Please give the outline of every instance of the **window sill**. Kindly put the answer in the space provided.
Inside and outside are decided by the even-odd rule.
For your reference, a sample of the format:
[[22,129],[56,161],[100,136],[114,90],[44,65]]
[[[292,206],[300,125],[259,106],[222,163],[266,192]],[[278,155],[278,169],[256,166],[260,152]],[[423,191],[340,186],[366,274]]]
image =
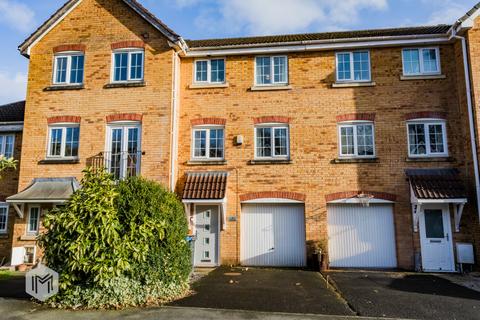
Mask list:
[[291,90],[294,88],[290,85],[267,85],[265,86],[252,86],[250,89],[250,91],[276,91],[287,90]]
[[138,81],[134,82],[126,82],[114,83],[110,83],[104,86],[105,89],[120,88],[140,87],[144,87],[146,86],[146,82],[142,81]]
[[270,159],[260,160],[256,159],[258,160],[251,160],[247,163],[250,165],[267,165],[274,164],[272,165],[281,164],[293,164],[293,161],[289,159]]
[[23,241],[36,241],[38,235],[22,235],[21,237],[20,235],[20,240]]
[[227,88],[229,87],[229,83],[228,82],[226,83],[204,83],[206,84],[197,83],[189,85],[189,89],[206,89],[223,88]]
[[440,75],[424,75],[410,76],[406,76],[404,75],[400,76],[400,80],[404,81],[413,80],[427,80],[442,79],[446,79],[446,75],[438,74]]
[[342,164],[361,163],[380,163],[379,158],[336,158],[338,159],[334,159],[330,162],[333,164]]
[[185,164],[189,166],[197,166],[212,165],[210,166],[219,165],[226,165],[228,161],[224,160],[189,160],[191,161],[187,161]]
[[376,82],[372,81],[370,82],[340,82],[334,83],[332,84],[332,88],[341,88],[360,87],[371,87],[376,86]]
[[80,163],[80,159],[45,159],[40,161],[39,160],[38,164],[45,164],[43,165],[52,164],[76,164]]
[[78,90],[82,90],[85,88],[83,84],[79,84],[81,85],[54,85],[44,88],[44,91],[55,91]]
[[409,162],[453,162],[456,160],[452,157],[419,157],[417,158],[413,157],[409,157],[404,161]]

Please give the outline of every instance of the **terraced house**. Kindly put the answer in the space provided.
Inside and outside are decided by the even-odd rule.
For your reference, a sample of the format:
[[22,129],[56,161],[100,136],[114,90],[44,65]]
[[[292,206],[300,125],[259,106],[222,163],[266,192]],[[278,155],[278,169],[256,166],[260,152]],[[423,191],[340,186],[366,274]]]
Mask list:
[[215,266],[221,264],[303,267],[321,255],[323,267],[394,268],[454,272],[473,255],[470,244],[480,253],[479,212],[477,206],[479,191],[478,164],[478,101],[480,66],[480,30],[478,6],[452,25],[228,39],[184,40],[134,0],[70,0],[20,46],[20,51],[30,62],[18,193],[6,201],[16,211],[12,264],[30,263],[42,257],[38,248],[28,257],[42,228],[42,214],[54,206],[60,205],[80,186],[81,170],[87,166],[104,166],[118,179],[138,174],[159,182],[176,191],[183,199],[195,242],[195,266]]

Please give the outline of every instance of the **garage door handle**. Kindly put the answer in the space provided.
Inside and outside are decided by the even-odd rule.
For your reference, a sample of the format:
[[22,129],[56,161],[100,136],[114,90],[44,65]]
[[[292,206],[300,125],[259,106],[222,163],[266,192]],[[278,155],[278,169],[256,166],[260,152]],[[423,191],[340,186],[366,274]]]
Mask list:
[[270,252],[271,251],[275,250],[274,246],[273,248],[270,248]]

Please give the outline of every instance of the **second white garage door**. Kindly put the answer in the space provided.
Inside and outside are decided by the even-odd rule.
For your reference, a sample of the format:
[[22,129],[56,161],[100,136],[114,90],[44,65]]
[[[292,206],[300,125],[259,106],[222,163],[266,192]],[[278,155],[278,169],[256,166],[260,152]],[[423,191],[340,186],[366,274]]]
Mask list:
[[242,206],[241,227],[241,265],[254,266],[299,267],[306,266],[305,220],[304,215],[304,206],[291,204],[246,204]]
[[331,267],[358,268],[393,268],[397,267],[394,223],[393,216],[393,207],[390,205],[371,204],[368,208],[357,204],[348,205],[346,204],[328,205],[329,262]]

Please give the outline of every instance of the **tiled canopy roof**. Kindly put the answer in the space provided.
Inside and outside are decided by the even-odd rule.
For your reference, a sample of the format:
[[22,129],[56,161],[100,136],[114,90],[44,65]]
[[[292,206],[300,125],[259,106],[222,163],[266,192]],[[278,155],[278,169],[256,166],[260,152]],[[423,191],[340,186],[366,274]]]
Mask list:
[[417,199],[462,199],[467,197],[465,187],[463,182],[459,176],[459,173],[457,169],[407,169],[406,174],[410,182],[414,194]]
[[197,40],[187,40],[187,43],[190,48],[203,48],[210,47],[233,46],[280,43],[298,42],[305,41],[331,40],[342,39],[365,38],[377,37],[423,35],[446,35],[451,26],[449,25],[438,25],[434,26],[426,26],[401,28],[379,29],[352,31],[314,33],[302,34],[280,35],[251,37],[215,39]]
[[25,101],[21,101],[13,103],[12,103],[1,106],[0,107],[0,123],[3,122],[23,122],[24,120],[25,105]]
[[183,199],[200,200],[213,200],[224,199],[226,191],[228,174],[227,172],[191,172],[187,174],[187,178],[183,194]]

